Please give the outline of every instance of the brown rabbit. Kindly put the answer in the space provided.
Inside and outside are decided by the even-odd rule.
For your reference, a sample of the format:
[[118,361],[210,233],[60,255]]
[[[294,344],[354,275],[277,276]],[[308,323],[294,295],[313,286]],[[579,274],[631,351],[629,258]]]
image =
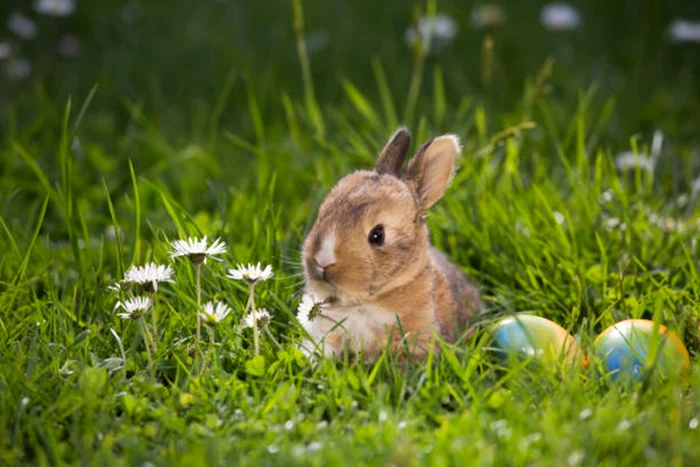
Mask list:
[[[461,150],[458,138],[453,135],[440,136],[424,143],[403,171],[402,166],[410,144],[410,132],[400,127],[382,150],[373,171],[355,171],[341,179],[322,204],[316,221],[303,244],[303,262],[307,292],[326,302],[321,314],[304,325],[309,333],[326,355],[338,355],[346,348],[353,356],[362,353],[367,361],[375,360],[389,341],[394,354],[405,356],[406,347],[418,358],[427,355],[435,331],[449,342],[454,341],[471,318],[482,310],[478,290],[448,258],[430,245],[425,212],[441,198],[453,175],[456,159]],[[305,341],[304,349],[309,351],[309,343]]]

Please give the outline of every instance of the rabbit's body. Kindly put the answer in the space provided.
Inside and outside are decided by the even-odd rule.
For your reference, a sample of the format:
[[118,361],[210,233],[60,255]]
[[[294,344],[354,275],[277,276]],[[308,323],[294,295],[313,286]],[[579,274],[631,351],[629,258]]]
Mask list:
[[309,324],[307,331],[328,355],[339,354],[345,349],[354,354],[362,352],[366,360],[374,360],[388,343],[396,353],[401,354],[408,348],[415,355],[427,354],[435,331],[449,341],[454,341],[472,316],[482,310],[478,291],[448,259],[430,245],[424,217],[425,210],[440,198],[450,180],[459,146],[455,137],[443,136],[423,145],[404,172],[400,169],[411,139],[406,130],[400,129],[383,150],[374,171],[357,171],[341,179],[324,201],[315,224],[304,243],[303,252],[307,290],[326,302],[323,313]]

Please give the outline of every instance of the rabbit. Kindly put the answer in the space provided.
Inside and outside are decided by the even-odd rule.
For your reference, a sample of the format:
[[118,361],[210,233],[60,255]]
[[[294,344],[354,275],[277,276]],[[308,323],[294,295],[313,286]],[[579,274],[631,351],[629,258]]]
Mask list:
[[[453,343],[471,319],[483,310],[478,288],[442,253],[431,246],[425,218],[426,211],[442,197],[453,175],[456,159],[461,151],[459,139],[450,134],[437,137],[423,144],[404,170],[403,165],[412,138],[406,128],[399,128],[382,149],[373,170],[356,171],[340,179],[321,205],[317,217],[302,246],[302,257],[306,292],[322,303],[320,314],[304,324],[307,332],[326,356],[339,356],[346,350],[352,358],[362,355],[367,363],[376,360],[388,343],[393,354],[406,359],[408,350],[415,359],[425,358],[435,341],[434,333]],[[307,339],[301,346],[307,353],[311,350]]]

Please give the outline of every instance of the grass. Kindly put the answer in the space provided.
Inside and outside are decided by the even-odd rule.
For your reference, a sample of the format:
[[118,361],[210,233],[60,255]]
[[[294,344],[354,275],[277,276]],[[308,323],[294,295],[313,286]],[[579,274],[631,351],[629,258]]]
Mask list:
[[[401,37],[412,13],[437,6],[393,4],[399,23],[388,32],[377,7],[364,2],[353,8],[296,1],[273,15],[256,6],[209,7],[197,12],[146,6],[142,28],[97,31],[119,13],[118,5],[88,6],[70,23],[102,48],[86,47],[84,60],[73,64],[43,60],[42,75],[2,91],[0,172],[0,457],[3,464],[259,464],[696,465],[700,462],[699,327],[697,136],[690,123],[698,121],[696,51],[664,45],[662,20],[675,12],[669,5],[635,8],[587,2],[586,18],[650,17],[643,31],[631,34],[629,21],[595,35],[586,29],[554,41],[535,28],[537,8],[511,7],[508,25],[487,35],[468,30],[439,55],[409,55]],[[399,123],[409,123],[417,142],[447,131],[460,135],[465,151],[450,189],[428,218],[434,242],[481,285],[489,314],[478,324],[475,339],[443,347],[425,363],[404,365],[385,353],[375,365],[327,360],[311,365],[293,345],[302,337],[293,317],[302,290],[298,248],[326,191],[349,170],[371,166],[379,148]],[[655,318],[677,332],[691,352],[692,368],[687,381],[612,383],[578,367],[557,371],[525,364],[503,368],[487,356],[484,330],[498,315],[532,311],[569,329],[586,350],[597,333],[625,317]],[[210,260],[202,272],[202,301],[225,300],[235,311],[217,329],[214,354],[193,352],[196,298],[194,270],[184,261],[174,263],[177,285],[163,284],[159,295],[158,349],[150,366],[138,323],[114,316],[115,294],[107,289],[132,264],[169,261],[168,241],[190,235],[221,237],[229,244],[224,265]],[[256,286],[256,304],[272,311],[271,332],[283,349],[261,335],[261,357],[254,357],[252,333],[236,329],[248,301],[247,286],[225,278],[225,267],[246,261],[272,263],[276,278]],[[346,18],[331,35],[332,49],[310,52],[301,40],[331,17]],[[654,169],[617,169],[614,154],[627,149],[657,157]],[[134,42],[116,48],[122,37],[133,37],[149,51],[168,50],[163,37],[174,38],[180,58],[164,53],[156,66],[133,50]],[[227,42],[226,19],[271,26]],[[222,52],[208,72],[191,69],[199,51],[193,44]],[[189,27],[187,38],[148,27],[171,24],[153,13]],[[468,25],[469,10],[441,1],[439,7]],[[692,14],[693,8],[679,3],[677,14]],[[162,79],[177,67],[181,80]],[[610,85],[611,76],[629,85]],[[370,44],[385,38],[377,51]]]

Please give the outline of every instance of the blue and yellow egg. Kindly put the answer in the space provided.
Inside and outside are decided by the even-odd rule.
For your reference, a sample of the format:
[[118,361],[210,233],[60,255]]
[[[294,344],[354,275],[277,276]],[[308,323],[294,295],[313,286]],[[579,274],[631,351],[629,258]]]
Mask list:
[[504,318],[496,322],[491,328],[490,339],[490,347],[494,355],[500,360],[505,362],[532,358],[547,364],[554,364],[564,362],[571,362],[580,358],[580,350],[574,338],[561,326],[545,318],[533,315],[520,314],[516,316]]
[[685,346],[675,333],[664,326],[649,320],[637,319],[629,319],[615,324],[602,332],[595,340],[593,344],[593,352],[601,363],[604,371],[613,379],[624,378],[635,380],[641,380],[650,370],[663,378],[678,376],[684,378],[690,371],[690,361],[688,352]]

